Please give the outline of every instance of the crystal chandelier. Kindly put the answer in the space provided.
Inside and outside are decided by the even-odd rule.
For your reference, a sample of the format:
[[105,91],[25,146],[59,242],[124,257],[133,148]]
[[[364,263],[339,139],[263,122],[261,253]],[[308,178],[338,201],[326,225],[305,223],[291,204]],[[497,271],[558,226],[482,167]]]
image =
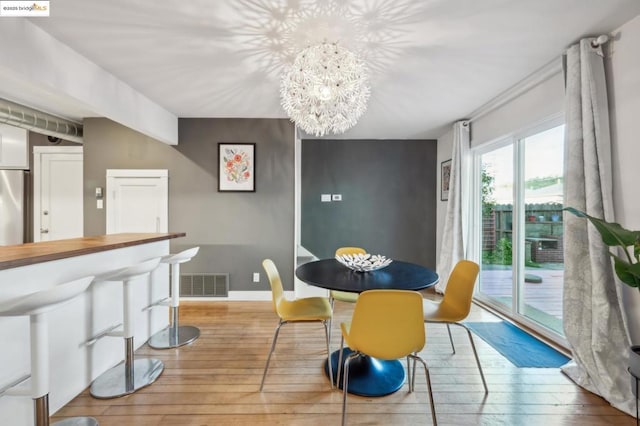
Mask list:
[[304,131],[315,136],[323,136],[328,133],[340,134],[353,126],[365,111],[370,92],[367,73],[363,62],[353,53],[335,43],[323,43],[305,48],[297,55],[293,64],[283,75],[281,83],[281,103],[291,120]]

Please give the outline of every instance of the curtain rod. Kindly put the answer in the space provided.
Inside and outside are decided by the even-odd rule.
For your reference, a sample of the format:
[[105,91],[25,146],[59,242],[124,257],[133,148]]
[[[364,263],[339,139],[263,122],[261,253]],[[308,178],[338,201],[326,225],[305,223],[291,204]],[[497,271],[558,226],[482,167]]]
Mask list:
[[556,58],[547,64],[516,84],[500,94],[482,106],[471,113],[468,121],[472,122],[495,110],[521,95],[537,85],[547,80],[562,71],[562,62],[560,58]]
[[[537,85],[547,80],[556,74],[562,72],[562,59],[559,57],[554,59],[542,67],[531,74],[523,80],[514,85],[471,113],[468,121],[472,122],[502,106],[521,95]],[[610,39],[609,35],[604,34],[593,38],[590,43],[593,48],[597,48],[608,42]]]

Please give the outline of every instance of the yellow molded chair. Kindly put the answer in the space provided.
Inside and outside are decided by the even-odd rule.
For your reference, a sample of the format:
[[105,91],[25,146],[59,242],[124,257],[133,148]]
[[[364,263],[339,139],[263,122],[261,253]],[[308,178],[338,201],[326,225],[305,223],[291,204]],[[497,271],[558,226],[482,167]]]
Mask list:
[[[342,349],[345,343],[353,351],[346,359],[344,363],[343,388],[343,409],[342,424],[346,425],[347,394],[350,362],[356,357],[366,355],[383,360],[393,360],[407,357],[407,367],[411,359],[421,362],[424,366],[428,389],[428,393],[433,423],[437,424],[429,371],[426,363],[418,354],[423,348],[425,344],[425,328],[423,322],[423,313],[422,296],[419,292],[400,290],[369,290],[360,294],[355,306],[351,323],[341,323],[342,337],[340,356],[338,364],[338,377],[340,377],[340,371],[342,363]],[[407,380],[410,392],[414,391],[414,380]]]
[[[270,282],[272,293],[274,309],[279,318],[279,323],[276,329],[271,347],[266,363],[260,388],[262,392],[269,365],[271,356],[274,351],[281,326],[288,323],[303,322],[321,322],[325,330],[325,334],[327,350],[327,356],[330,357],[329,338],[329,326],[332,315],[332,310],[327,298],[323,297],[316,297],[306,298],[290,301],[285,298],[282,283],[277,269],[273,261],[269,259],[265,259],[262,263]],[[328,364],[331,386],[333,389],[333,375],[330,361]]]
[[479,272],[479,266],[474,262],[466,260],[462,260],[457,263],[452,271],[447,283],[442,301],[438,303],[427,300],[424,300],[424,321],[427,323],[443,323],[447,325],[447,329],[453,352],[455,355],[455,349],[450,329],[451,324],[460,326],[466,330],[470,341],[486,394],[488,393],[488,389],[471,332],[461,321],[467,317],[470,311],[475,283]]
[[[358,293],[348,292],[335,290],[331,290],[329,300],[333,309],[335,299],[336,300],[349,303],[355,303],[358,298]],[[340,256],[347,254],[366,254],[366,250],[362,248],[358,247],[341,247],[336,250],[335,255]]]

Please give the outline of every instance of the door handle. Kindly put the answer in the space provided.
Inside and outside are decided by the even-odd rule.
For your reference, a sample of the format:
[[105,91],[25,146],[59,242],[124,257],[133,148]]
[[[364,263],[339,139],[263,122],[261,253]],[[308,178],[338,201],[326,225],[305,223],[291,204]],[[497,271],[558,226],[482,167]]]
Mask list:
[[45,234],[49,233],[49,230],[48,229],[42,229],[39,231],[43,234]]

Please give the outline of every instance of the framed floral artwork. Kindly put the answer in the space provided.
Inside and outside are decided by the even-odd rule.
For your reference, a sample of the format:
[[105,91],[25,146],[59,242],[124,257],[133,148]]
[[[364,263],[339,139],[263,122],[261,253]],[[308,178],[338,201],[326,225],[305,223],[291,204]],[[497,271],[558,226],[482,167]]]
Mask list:
[[255,172],[256,150],[255,143],[218,143],[218,192],[255,192]]
[[449,198],[450,179],[451,173],[451,164],[452,160],[450,159],[441,163],[441,201],[447,201]]

